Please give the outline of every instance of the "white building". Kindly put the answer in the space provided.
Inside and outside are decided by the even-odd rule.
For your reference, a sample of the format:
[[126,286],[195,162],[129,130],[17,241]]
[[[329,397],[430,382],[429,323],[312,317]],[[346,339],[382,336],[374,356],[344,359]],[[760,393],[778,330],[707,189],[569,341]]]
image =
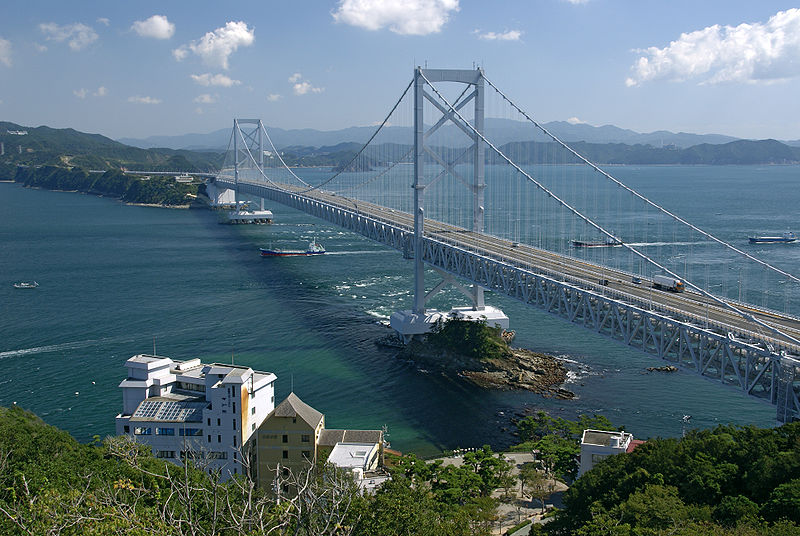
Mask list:
[[219,469],[226,480],[230,474],[241,474],[243,470],[241,454],[258,427],[274,408],[274,384],[277,377],[272,373],[253,371],[250,367],[218,364],[202,364],[198,358],[181,362],[164,357],[148,355],[136,355],[126,361],[127,378],[120,383],[123,393],[123,411],[116,418],[116,434],[129,435],[137,441],[151,446],[154,456],[167,459],[179,465],[187,455],[198,465],[210,471]]
[[583,432],[580,449],[580,463],[578,477],[582,475],[593,468],[598,462],[607,457],[625,452],[630,452],[643,441],[634,440],[632,434],[621,431],[604,431],[587,429]]

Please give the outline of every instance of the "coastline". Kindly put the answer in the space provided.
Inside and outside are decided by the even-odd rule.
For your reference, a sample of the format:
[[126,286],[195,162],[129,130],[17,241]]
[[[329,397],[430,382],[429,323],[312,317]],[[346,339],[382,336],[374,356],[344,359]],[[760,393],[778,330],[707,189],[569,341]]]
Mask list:
[[419,371],[428,372],[433,371],[468,382],[483,389],[498,390],[527,390],[549,398],[570,400],[576,395],[563,387],[568,378],[568,370],[563,361],[554,356],[522,348],[509,347],[510,354],[502,358],[476,359],[451,352],[434,352],[423,343],[416,341],[404,346],[397,346],[389,337],[376,341],[377,344],[401,349],[397,357],[413,363]]

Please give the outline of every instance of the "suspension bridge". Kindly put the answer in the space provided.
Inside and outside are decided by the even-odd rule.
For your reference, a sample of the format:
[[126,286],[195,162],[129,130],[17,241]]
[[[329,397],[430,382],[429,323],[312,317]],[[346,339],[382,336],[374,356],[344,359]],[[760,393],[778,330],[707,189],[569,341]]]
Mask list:
[[[439,312],[426,307],[430,299],[449,284],[460,290],[468,303],[454,313],[508,327],[508,319],[499,308],[484,303],[484,290],[502,294],[657,357],[666,362],[775,405],[778,423],[800,419],[800,278],[693,223],[632,188],[552,134],[490,81],[482,70],[445,70],[417,68],[410,83],[368,140],[349,161],[331,169],[305,169],[288,164],[259,119],[235,119],[223,168],[207,185],[211,201],[238,206],[240,194],[282,203],[401,251],[414,264],[414,297],[411,309],[392,314],[391,325],[406,339],[427,331],[436,320],[453,312]],[[427,286],[433,270],[441,279]]]

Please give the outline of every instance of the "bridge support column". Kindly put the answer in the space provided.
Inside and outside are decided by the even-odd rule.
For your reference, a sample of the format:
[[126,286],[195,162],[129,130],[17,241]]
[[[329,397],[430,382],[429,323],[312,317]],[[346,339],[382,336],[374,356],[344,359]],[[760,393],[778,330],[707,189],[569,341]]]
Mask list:
[[209,182],[206,186],[206,191],[211,203],[212,208],[235,207],[236,200],[235,191],[227,188],[218,187],[215,182]]
[[[484,128],[484,76],[482,70],[453,70],[423,69],[418,67],[414,74],[414,176],[413,181],[414,209],[414,300],[412,310],[396,312],[391,317],[391,325],[407,342],[414,336],[427,333],[437,321],[455,318],[474,320],[485,320],[491,325],[497,325],[505,329],[509,327],[508,318],[500,309],[484,305],[484,288],[476,284],[468,291],[456,283],[452,275],[445,274],[442,282],[426,295],[425,290],[425,260],[424,191],[426,187],[425,163],[429,150],[425,146],[425,137],[448,122],[458,124],[452,110],[448,114],[425,90],[426,84],[436,82],[455,82],[474,87],[473,93],[458,105],[459,109],[471,99],[474,103],[474,127],[477,132],[468,134],[472,140],[473,180],[469,187],[472,192],[472,231],[480,233],[484,231],[485,145],[482,137]],[[454,308],[447,313],[425,309],[426,301],[448,283],[455,284],[472,302],[471,306]],[[425,98],[430,101],[444,113],[438,122],[431,121],[435,126],[425,133],[424,110]],[[434,159],[439,158],[430,153]]]

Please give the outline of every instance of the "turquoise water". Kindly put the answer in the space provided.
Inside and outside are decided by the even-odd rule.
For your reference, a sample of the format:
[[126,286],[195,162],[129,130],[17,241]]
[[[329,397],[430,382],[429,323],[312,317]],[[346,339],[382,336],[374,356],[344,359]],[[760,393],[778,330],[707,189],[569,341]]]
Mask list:
[[[77,194],[25,189],[15,184],[0,183],[0,405],[20,404],[84,441],[113,432],[113,418],[122,406],[118,385],[124,376],[124,360],[137,353],[151,353],[155,339],[158,354],[180,359],[198,357],[205,361],[236,362],[278,374],[278,398],[293,391],[324,414],[330,427],[388,427],[393,447],[429,455],[446,448],[490,443],[499,448],[511,442],[508,419],[517,412],[542,408],[567,417],[583,412],[601,412],[639,437],[680,435],[682,415],[693,415],[692,426],[705,427],[727,422],[774,425],[774,408],[682,371],[671,375],[647,374],[645,368],[658,363],[653,358],[511,300],[489,294],[487,301],[502,308],[510,316],[520,346],[558,355],[573,362],[569,388],[579,396],[573,401],[555,401],[525,392],[487,392],[455,380],[418,370],[373,342],[388,331],[380,322],[394,310],[411,306],[412,267],[399,253],[280,205],[272,205],[276,223],[270,226],[233,227],[218,225],[215,213],[201,210],[175,210],[127,206],[113,200]],[[682,215],[723,234],[746,236],[751,229],[800,229],[796,208],[800,167],[656,167],[615,169],[618,176],[682,211]],[[258,246],[301,247],[315,235],[330,254],[312,258],[260,259]],[[798,264],[798,248],[764,252],[791,269]],[[41,287],[31,291],[13,289],[13,281],[37,280]],[[461,302],[454,292],[445,292],[433,306]],[[692,195],[676,196],[681,187]]]

